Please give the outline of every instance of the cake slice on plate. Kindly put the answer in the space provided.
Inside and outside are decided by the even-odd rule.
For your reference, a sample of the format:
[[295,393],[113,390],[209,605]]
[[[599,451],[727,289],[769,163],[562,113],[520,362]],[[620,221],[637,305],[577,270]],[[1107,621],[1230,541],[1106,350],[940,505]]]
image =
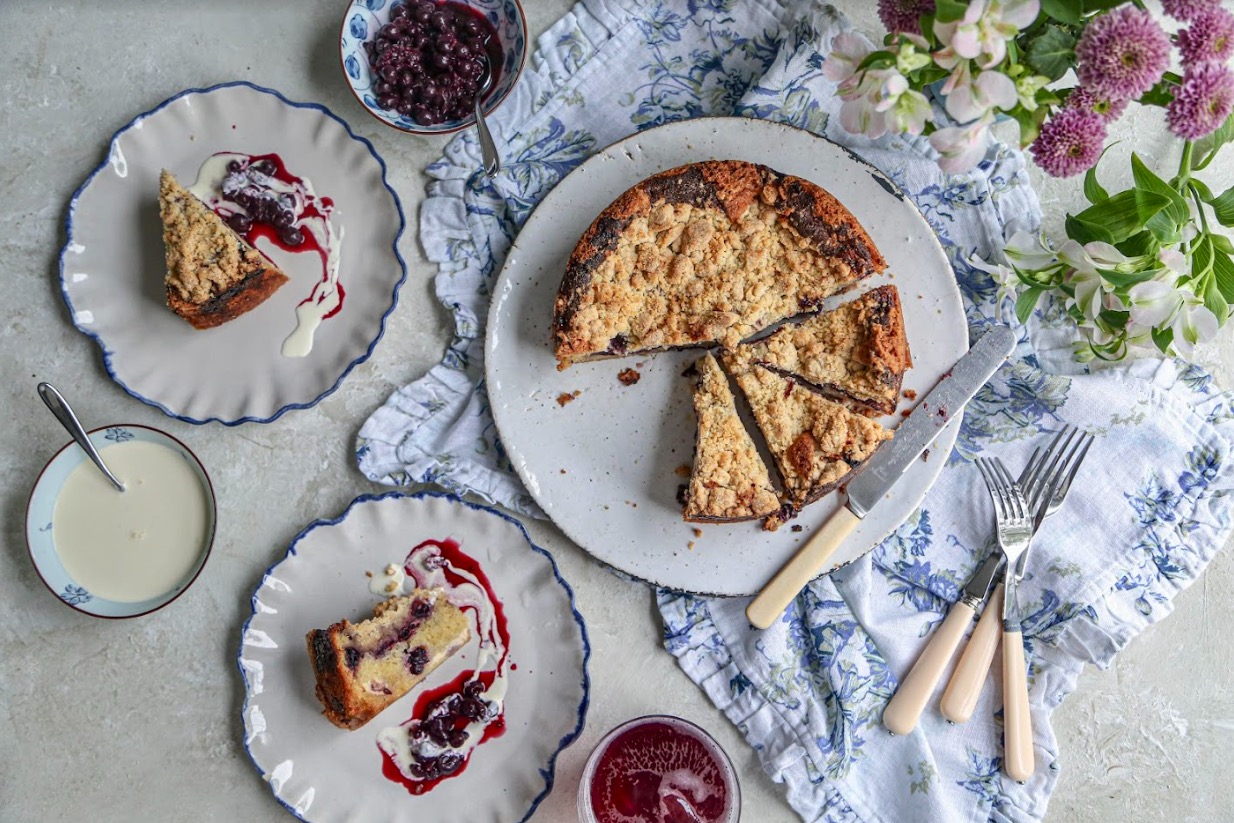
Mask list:
[[316,693],[324,708],[324,715],[337,726],[352,730],[359,728],[424,680],[433,670],[467,643],[471,635],[468,618],[438,589],[417,589],[405,596],[392,598],[377,604],[373,617],[354,625],[345,619],[323,630],[311,630],[305,638],[316,679]]
[[[779,469],[789,503],[796,511],[835,489],[849,478],[892,433],[877,422],[764,367],[730,354],[725,356],[724,363],[749,401],[753,414]],[[770,517],[766,527],[775,528],[779,523]]]
[[806,382],[823,393],[860,410],[864,408],[878,414],[894,414],[904,373],[911,365],[911,357],[904,329],[902,309],[898,293],[894,286],[886,285],[875,289],[833,310],[808,318],[801,323],[784,326],[764,339],[740,347],[740,353],[746,359]]
[[726,377],[713,355],[708,353],[699,360],[696,367],[699,373],[694,389],[694,404],[697,420],[697,436],[693,467],[684,510],[685,520],[693,522],[736,522],[764,517],[778,510],[780,503],[767,467],[740,418]]
[[569,259],[555,302],[552,335],[559,370],[579,361],[719,343],[730,349],[751,335],[798,313],[817,310],[825,298],[885,268],[886,262],[859,221],[832,195],[812,182],[744,161],[719,160],[696,163],[659,173],[627,190],[600,214],[582,236]]
[[159,204],[166,252],[165,288],[169,308],[199,330],[212,328],[248,312],[266,300],[289,279],[283,272],[237,234],[210,208],[181,185],[169,171],[163,170],[160,176]]

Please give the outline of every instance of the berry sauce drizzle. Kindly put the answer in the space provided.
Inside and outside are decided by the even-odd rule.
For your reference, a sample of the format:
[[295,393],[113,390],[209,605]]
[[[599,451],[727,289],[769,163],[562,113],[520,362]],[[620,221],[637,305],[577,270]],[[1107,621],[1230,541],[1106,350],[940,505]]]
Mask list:
[[471,613],[481,643],[476,668],[461,673],[447,684],[423,691],[417,699],[411,718],[400,725],[383,729],[378,736],[383,775],[415,795],[424,794],[445,779],[463,773],[476,746],[505,732],[504,699],[507,687],[509,636],[505,613],[478,561],[463,552],[456,540],[428,540],[413,548],[403,565],[409,584],[421,589],[444,588],[447,599],[463,611]]
[[333,224],[335,208],[332,198],[316,196],[311,180],[291,174],[280,155],[274,153],[255,155],[232,152],[219,152],[206,159],[190,191],[204,202],[250,245],[257,249],[259,239],[289,253],[315,252],[321,261],[322,274],[310,294],[296,306],[297,327],[283,343],[282,352],[285,356],[302,357],[311,351],[314,331],[321,321],[335,316],[342,308],[346,292],[337,280],[343,230]]

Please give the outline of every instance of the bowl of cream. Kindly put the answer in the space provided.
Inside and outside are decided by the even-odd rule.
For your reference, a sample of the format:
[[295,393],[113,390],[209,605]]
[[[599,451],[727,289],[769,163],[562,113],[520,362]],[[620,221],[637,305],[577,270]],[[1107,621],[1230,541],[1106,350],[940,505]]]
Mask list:
[[124,618],[148,614],[172,602],[190,586],[203,568],[212,547],[216,524],[216,502],[212,485],[202,464],[185,444],[160,430],[133,423],[95,429],[88,435],[105,463],[126,487],[124,493],[116,490],[76,443],[71,442],[54,455],[37,479],[28,503],[26,519],[27,546],[33,564],[47,588],[69,607],[95,617]]

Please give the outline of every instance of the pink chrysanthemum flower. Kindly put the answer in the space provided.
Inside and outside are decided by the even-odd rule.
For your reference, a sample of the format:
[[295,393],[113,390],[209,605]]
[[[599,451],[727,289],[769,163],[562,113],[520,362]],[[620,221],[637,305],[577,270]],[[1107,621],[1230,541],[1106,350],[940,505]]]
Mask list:
[[935,0],[878,0],[878,13],[881,20],[889,32],[905,32],[913,34],[921,34],[920,23],[921,16],[935,11]]
[[1100,118],[1102,122],[1107,124],[1115,120],[1122,115],[1130,101],[1126,99],[1114,100],[1094,94],[1091,90],[1083,87],[1076,87],[1067,98],[1066,107],[1095,114]]
[[1221,64],[1206,63],[1190,67],[1186,72],[1173,100],[1168,106],[1166,116],[1168,128],[1177,136],[1190,140],[1196,140],[1213,132],[1221,125],[1234,109],[1234,73]]
[[1085,171],[1095,165],[1101,154],[1106,134],[1105,127],[1100,117],[1095,113],[1072,108],[1063,108],[1042,125],[1039,135],[1031,145],[1030,150],[1037,164],[1050,175],[1056,177],[1068,177]]
[[1077,73],[1081,82],[1099,96],[1110,99],[1129,99],[1138,97],[1160,81],[1168,65],[1171,45],[1169,38],[1149,12],[1127,5],[1096,17],[1087,25],[1076,47],[1076,54],[1079,60]]
[[1186,21],[1193,20],[1196,15],[1203,11],[1219,7],[1219,0],[1162,0],[1162,6],[1165,13],[1176,19]]
[[1218,6],[1198,12],[1191,20],[1190,26],[1178,32],[1177,40],[1183,64],[1187,66],[1209,62],[1225,64],[1234,52],[1234,15]]

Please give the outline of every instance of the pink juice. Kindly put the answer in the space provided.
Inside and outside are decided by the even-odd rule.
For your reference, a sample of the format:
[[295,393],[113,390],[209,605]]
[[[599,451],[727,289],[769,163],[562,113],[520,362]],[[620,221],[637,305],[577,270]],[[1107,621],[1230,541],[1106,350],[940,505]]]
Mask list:
[[702,729],[678,718],[667,716],[652,716],[629,721],[610,732],[591,755],[584,771],[579,794],[580,819],[589,823],[735,823],[739,818],[740,792],[735,773],[725,753]]

